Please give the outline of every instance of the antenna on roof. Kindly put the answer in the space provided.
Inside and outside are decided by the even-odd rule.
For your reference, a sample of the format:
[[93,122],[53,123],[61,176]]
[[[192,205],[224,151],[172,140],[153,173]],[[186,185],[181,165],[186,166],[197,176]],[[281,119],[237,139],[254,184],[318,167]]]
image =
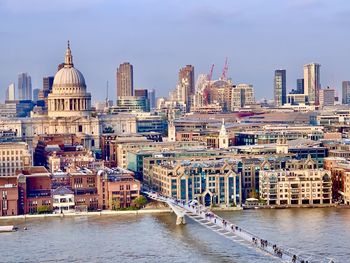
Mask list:
[[108,107],[108,101],[109,97],[108,99],[109,93],[108,95],[109,89],[109,83],[107,79],[106,86],[106,103],[105,101],[106,105],[104,106]]

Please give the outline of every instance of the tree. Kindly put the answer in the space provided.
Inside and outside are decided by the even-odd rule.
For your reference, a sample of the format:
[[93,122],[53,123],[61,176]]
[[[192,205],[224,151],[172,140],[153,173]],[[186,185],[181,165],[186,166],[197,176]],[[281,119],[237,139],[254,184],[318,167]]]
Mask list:
[[146,205],[147,204],[147,200],[144,196],[140,195],[140,196],[134,199],[133,203],[135,207],[140,208]]
[[121,206],[120,201],[118,198],[113,198],[112,203],[112,210],[118,210],[120,207]]
[[40,214],[45,214],[52,213],[52,209],[48,206],[47,206],[43,205],[45,206],[41,206],[37,208],[37,213]]
[[259,196],[255,188],[254,187],[250,193],[249,192],[249,197],[252,198],[258,198]]

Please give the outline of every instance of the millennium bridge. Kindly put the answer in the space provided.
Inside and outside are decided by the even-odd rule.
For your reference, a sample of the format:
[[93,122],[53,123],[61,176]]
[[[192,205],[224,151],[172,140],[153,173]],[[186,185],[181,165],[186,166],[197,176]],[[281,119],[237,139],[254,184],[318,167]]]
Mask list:
[[177,225],[186,224],[185,215],[201,225],[222,236],[230,240],[231,241],[255,250],[266,256],[274,257],[282,262],[297,263],[336,263],[333,259],[321,257],[317,255],[313,255],[305,252],[295,251],[282,245],[277,245],[258,236],[235,224],[224,219],[210,211],[204,206],[195,201],[188,202],[167,197],[155,192],[144,191],[143,193],[149,198],[156,201],[167,203],[177,216],[176,223]]

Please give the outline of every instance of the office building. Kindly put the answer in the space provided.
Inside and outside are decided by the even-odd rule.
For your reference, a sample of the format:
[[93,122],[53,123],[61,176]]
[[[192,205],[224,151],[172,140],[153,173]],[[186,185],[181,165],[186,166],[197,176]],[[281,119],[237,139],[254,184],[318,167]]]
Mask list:
[[116,80],[117,86],[117,97],[129,96],[133,96],[133,89],[134,91],[133,82],[133,67],[129,62],[125,62],[125,63],[119,65],[116,75],[117,81]]
[[117,98],[116,105],[109,108],[111,113],[126,112],[150,112],[149,101],[146,97],[130,96],[122,96]]
[[11,101],[15,100],[15,84],[13,83],[11,83],[8,87],[6,91],[6,101]]
[[171,93],[171,100],[184,104],[186,107],[186,111],[189,112],[192,104],[193,104],[193,98],[195,93],[194,76],[194,66],[190,65],[186,65],[185,67],[181,68],[178,74],[178,83],[175,90]]
[[37,88],[33,90],[33,101],[35,102],[39,100],[39,94],[41,90]]
[[165,161],[159,164],[154,164],[153,171],[150,175],[151,188],[161,193],[166,196],[189,201],[194,199],[206,206],[221,206],[226,207],[239,205],[242,203],[241,196],[241,174],[236,172],[230,163],[224,160],[200,161],[187,161]]
[[253,85],[247,84],[239,84],[234,88],[232,90],[232,111],[255,103]]
[[274,98],[275,106],[281,106],[285,104],[286,102],[286,70],[275,70],[274,83]]
[[304,79],[297,79],[297,84],[296,93],[299,94],[304,94]]
[[156,107],[156,100],[155,89],[151,89],[149,90],[148,91],[148,96],[150,105],[150,109],[155,109]]
[[46,76],[48,77],[43,77],[43,87],[44,97],[47,98],[49,93],[51,93],[53,85],[54,77],[52,76]]
[[328,87],[325,89],[321,89],[319,92],[319,103],[321,107],[328,106],[334,106],[335,100],[335,89],[332,89]]
[[141,97],[149,98],[148,97],[148,90],[146,89],[135,89],[134,94],[134,96]]
[[31,77],[26,73],[20,73],[18,76],[18,99],[21,100],[32,100],[32,90]]
[[343,81],[342,84],[342,104],[350,104],[350,81]]
[[321,65],[316,63],[312,63],[310,64],[304,65],[304,94],[308,96],[309,103],[313,105],[319,105],[319,91],[321,87],[320,80],[320,67]]

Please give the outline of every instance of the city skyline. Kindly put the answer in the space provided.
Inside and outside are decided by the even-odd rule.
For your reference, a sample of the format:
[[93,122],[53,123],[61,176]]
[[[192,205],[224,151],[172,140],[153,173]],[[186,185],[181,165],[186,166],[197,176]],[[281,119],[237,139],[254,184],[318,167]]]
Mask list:
[[[325,263],[348,262],[350,230],[347,226],[350,209],[350,81],[347,27],[350,11],[350,3],[343,0],[235,0],[181,0],[171,1],[149,0],[0,0],[0,51],[2,66],[0,73],[0,220],[0,258],[7,262],[77,261],[82,262],[208,262],[285,262],[296,263],[319,262]],[[35,245],[22,247],[17,254],[19,235],[24,238],[21,242]]]
[[[266,1],[264,6],[271,7],[275,3],[277,8],[267,8],[252,11],[251,8],[260,4],[256,1],[231,3],[224,1],[219,5],[204,0],[201,4],[190,2],[185,10],[180,1],[173,3],[158,3],[157,8],[146,14],[142,13],[143,8],[158,1],[140,1],[136,4],[122,1],[114,3],[107,1],[76,1],[69,5],[55,3],[48,5],[43,1],[35,0],[23,4],[18,1],[4,1],[0,7],[2,40],[1,46],[3,61],[7,66],[0,74],[0,99],[4,99],[6,89],[10,83],[15,82],[18,72],[27,72],[32,76],[33,88],[42,88],[42,77],[55,74],[58,63],[63,62],[59,54],[67,39],[71,40],[77,52],[78,66],[84,74],[94,100],[104,100],[105,95],[98,91],[105,88],[105,84],[108,80],[111,87],[115,87],[115,71],[120,63],[127,61],[134,65],[134,88],[156,89],[158,96],[166,96],[177,85],[177,73],[180,68],[188,64],[194,65],[197,79],[198,73],[209,73],[211,64],[215,64],[213,79],[218,78],[224,65],[225,56],[229,58],[229,67],[228,76],[232,78],[234,83],[250,83],[254,85],[257,99],[264,98],[273,99],[273,73],[276,68],[283,68],[287,70],[287,91],[295,88],[296,78],[303,78],[303,64],[315,62],[322,64],[321,87],[334,87],[340,95],[342,81],[350,79],[350,75],[346,69],[346,63],[349,59],[343,33],[345,14],[349,4],[344,1],[337,1],[341,7],[326,1],[279,1]],[[274,41],[271,27],[284,22],[284,31],[280,32],[281,40]],[[16,40],[29,34],[41,35],[44,29],[51,38],[30,38],[26,44]],[[130,19],[134,22],[122,28],[117,26],[121,19]],[[27,23],[26,17],[32,16],[34,12],[36,18]],[[31,26],[23,36],[23,26]],[[35,9],[29,5],[34,2],[40,7]],[[5,21],[17,20],[13,25]],[[64,33],[50,34],[51,30]],[[111,98],[116,99],[110,87]],[[216,41],[224,36],[226,41]],[[118,37],[113,37],[117,28]],[[173,16],[168,16],[170,8]],[[130,14],[127,10],[134,10]]]

